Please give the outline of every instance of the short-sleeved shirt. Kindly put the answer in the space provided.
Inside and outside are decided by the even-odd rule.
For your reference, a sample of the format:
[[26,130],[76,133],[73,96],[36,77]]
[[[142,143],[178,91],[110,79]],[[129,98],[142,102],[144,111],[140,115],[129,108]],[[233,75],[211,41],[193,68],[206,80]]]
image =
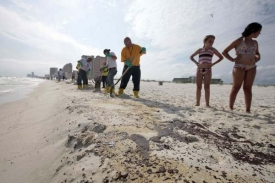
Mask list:
[[130,59],[130,62],[131,60],[133,66],[139,66],[140,64],[140,59],[141,53],[140,55],[141,47],[139,45],[133,44],[132,45],[132,46],[128,48],[126,47],[123,48],[121,54],[121,61],[124,62],[126,60]]
[[[107,59],[108,69],[117,67],[116,59],[114,59],[111,57],[107,57]],[[110,52],[111,55],[116,57],[115,53],[114,52]]]
[[63,72],[62,71],[58,71],[58,76],[62,76],[63,74]]
[[87,62],[87,59],[83,58],[77,62],[80,63],[80,69],[85,70],[83,71],[87,71],[91,70],[92,65],[91,62]]

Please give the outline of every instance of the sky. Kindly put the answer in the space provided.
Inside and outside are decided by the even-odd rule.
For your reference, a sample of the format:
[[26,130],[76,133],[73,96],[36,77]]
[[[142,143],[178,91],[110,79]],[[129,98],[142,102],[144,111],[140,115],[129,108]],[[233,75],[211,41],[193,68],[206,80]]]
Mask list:
[[[239,37],[249,23],[256,22],[260,23],[263,27],[260,35],[257,39],[261,55],[261,59],[257,66],[257,72],[255,84],[275,84],[275,0],[169,0],[38,0],[0,0],[0,76],[25,76],[33,71],[36,75],[43,76],[49,73],[49,67],[62,67],[68,63],[72,63],[74,67],[82,55],[104,56],[103,49],[111,49],[117,56],[118,72],[117,77],[121,76],[123,64],[120,60],[121,51],[124,46],[123,41],[125,37],[130,37],[133,43],[147,48],[147,54],[141,57],[141,79],[148,79],[170,81],[174,78],[194,76],[196,72],[196,66],[189,58],[196,50],[202,47],[204,37],[209,34],[215,35],[216,39],[213,46],[221,53],[229,44]],[[212,78],[220,78],[226,83],[231,83],[233,63],[225,59],[212,68]],[[230,51],[231,56],[235,58],[235,51]],[[214,56],[213,61],[219,59]]]

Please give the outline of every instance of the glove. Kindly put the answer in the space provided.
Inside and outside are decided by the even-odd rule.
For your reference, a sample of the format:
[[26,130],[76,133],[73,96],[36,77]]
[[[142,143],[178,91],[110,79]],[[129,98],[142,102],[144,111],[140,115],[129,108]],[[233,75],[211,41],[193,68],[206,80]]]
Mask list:
[[112,56],[109,52],[107,55],[106,53],[106,57],[111,57]]
[[146,53],[146,48],[144,47],[141,48],[141,53]]
[[124,62],[126,66],[127,65],[130,69],[132,67],[132,63],[128,60],[127,60]]

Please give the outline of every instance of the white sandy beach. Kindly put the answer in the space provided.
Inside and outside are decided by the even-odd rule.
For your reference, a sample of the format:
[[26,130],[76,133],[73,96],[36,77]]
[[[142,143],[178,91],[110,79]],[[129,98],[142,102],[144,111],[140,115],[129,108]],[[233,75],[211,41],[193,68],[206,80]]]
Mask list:
[[202,96],[201,107],[194,107],[196,84],[183,84],[165,83],[161,86],[156,82],[141,82],[140,100],[132,97],[132,83],[129,82],[125,96],[118,98],[111,98],[103,92],[95,92],[92,86],[89,90],[77,90],[75,85],[64,82],[45,81],[37,87],[33,93],[27,98],[6,104],[0,105],[0,183],[54,183],[77,182],[81,183],[134,182],[140,183],[151,182],[194,182],[198,183],[227,182],[269,182],[274,182],[275,178],[275,86],[263,87],[253,86],[252,114],[245,113],[243,90],[238,95],[233,113],[228,108],[228,100],[231,85],[211,85],[211,92],[210,107],[205,107],[204,92]]

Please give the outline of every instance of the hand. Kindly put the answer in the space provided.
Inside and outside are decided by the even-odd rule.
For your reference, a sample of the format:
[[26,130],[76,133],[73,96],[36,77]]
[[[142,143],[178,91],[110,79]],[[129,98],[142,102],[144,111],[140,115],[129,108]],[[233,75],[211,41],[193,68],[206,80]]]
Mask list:
[[259,55],[255,55],[255,63],[259,61],[260,60],[260,56]]
[[141,53],[146,53],[146,48],[144,47],[141,48]]
[[130,69],[132,67],[132,63],[128,60],[127,60],[124,62],[126,66],[127,65]]

